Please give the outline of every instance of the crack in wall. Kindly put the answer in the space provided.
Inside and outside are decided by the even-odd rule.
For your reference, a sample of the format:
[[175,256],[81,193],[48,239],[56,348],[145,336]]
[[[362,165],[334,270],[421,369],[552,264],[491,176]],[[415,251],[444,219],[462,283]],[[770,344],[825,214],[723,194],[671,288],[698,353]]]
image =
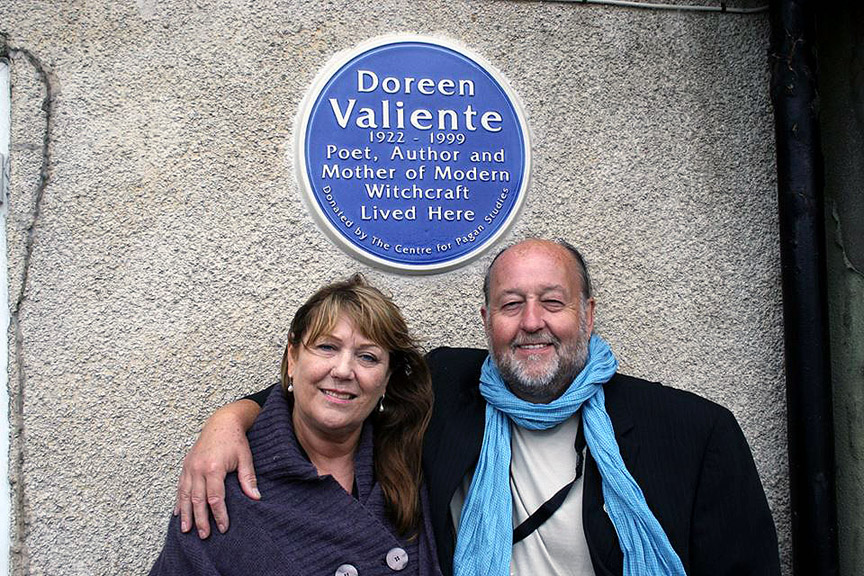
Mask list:
[[836,228],[834,241],[839,248],[843,258],[844,263],[847,269],[860,276],[864,277],[864,273],[853,264],[848,257],[843,237],[843,231],[842,222],[837,211],[837,205],[835,201],[830,201],[832,218],[834,219]]
[[30,221],[27,226],[21,281],[16,301],[10,309],[10,321],[14,335],[14,349],[17,377],[14,387],[10,386],[12,405],[10,409],[11,429],[16,440],[14,454],[10,454],[10,468],[14,471],[13,504],[15,515],[12,538],[12,555],[17,557],[17,571],[13,566],[12,573],[29,574],[29,556],[25,540],[28,524],[25,511],[27,502],[23,482],[23,470],[25,457],[24,428],[24,399],[27,385],[24,364],[24,338],[20,320],[21,311],[27,299],[27,293],[36,226],[39,220],[43,197],[51,176],[51,144],[56,92],[52,74],[35,54],[24,48],[8,46],[6,34],[0,34],[0,57],[14,61],[22,57],[32,66],[45,90],[45,96],[41,106],[45,123],[39,179],[34,199]]

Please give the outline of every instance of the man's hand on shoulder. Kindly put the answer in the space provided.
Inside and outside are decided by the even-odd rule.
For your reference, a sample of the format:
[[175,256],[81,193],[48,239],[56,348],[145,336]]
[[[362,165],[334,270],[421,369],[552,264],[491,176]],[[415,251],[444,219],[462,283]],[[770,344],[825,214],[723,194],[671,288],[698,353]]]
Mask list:
[[239,482],[244,493],[252,499],[260,499],[250,448],[245,433],[251,426],[260,411],[259,405],[254,401],[243,399],[227,405],[216,411],[205,424],[198,439],[184,460],[177,490],[174,514],[181,517],[181,530],[188,533],[194,521],[200,538],[209,537],[210,529],[208,506],[221,533],[225,532],[230,525],[225,502],[225,477],[227,473],[237,470]]

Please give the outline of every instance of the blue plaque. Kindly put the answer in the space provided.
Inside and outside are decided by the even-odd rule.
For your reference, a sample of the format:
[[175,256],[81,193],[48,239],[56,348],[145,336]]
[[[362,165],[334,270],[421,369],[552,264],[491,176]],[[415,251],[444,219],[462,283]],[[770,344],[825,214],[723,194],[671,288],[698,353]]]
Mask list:
[[476,56],[447,41],[412,35],[379,38],[335,57],[318,76],[300,108],[296,137],[296,170],[303,198],[319,225],[336,244],[363,261],[399,272],[428,273],[452,269],[478,256],[507,231],[520,211],[529,181],[530,151],[527,126],[517,98],[499,72]]

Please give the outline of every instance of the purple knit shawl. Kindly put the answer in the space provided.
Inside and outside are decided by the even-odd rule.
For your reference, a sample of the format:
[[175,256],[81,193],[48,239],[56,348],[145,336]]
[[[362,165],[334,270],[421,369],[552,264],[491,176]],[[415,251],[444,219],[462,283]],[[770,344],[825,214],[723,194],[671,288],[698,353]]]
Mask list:
[[[356,498],[344,490],[332,476],[319,476],[297,442],[291,423],[291,408],[278,385],[271,393],[258,418],[248,434],[262,499],[256,502],[243,495],[234,473],[228,476],[226,484],[226,502],[231,520],[229,532],[220,534],[211,520],[211,536],[202,542],[193,531],[186,534],[180,533],[178,517],[172,518],[163,550],[151,572],[151,576],[214,575],[312,575],[331,576],[343,564],[353,565],[360,576],[435,576],[440,574],[427,510],[420,535],[409,541],[400,537],[385,515],[383,492],[374,477],[372,424],[367,421],[363,429],[355,461]],[[389,568],[386,561],[387,553],[398,546],[408,553],[409,564],[399,573]],[[423,497],[424,512],[428,505]]]

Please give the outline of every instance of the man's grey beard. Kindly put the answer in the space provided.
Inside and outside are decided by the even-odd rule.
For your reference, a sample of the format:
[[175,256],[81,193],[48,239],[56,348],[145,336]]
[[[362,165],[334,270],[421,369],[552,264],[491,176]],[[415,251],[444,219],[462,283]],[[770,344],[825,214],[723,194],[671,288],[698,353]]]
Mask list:
[[[487,344],[492,352],[496,364],[504,382],[516,396],[534,403],[549,403],[563,394],[585,366],[589,353],[588,344],[591,335],[587,332],[586,309],[583,305],[580,315],[580,327],[578,339],[571,344],[565,344],[547,331],[528,336],[519,336],[509,344],[510,348],[504,353],[493,349],[490,336],[487,331]],[[515,360],[513,354],[515,345],[528,343],[539,339],[552,341],[556,351],[553,361],[542,374],[535,374],[528,370],[532,361],[531,356],[523,362]]]

